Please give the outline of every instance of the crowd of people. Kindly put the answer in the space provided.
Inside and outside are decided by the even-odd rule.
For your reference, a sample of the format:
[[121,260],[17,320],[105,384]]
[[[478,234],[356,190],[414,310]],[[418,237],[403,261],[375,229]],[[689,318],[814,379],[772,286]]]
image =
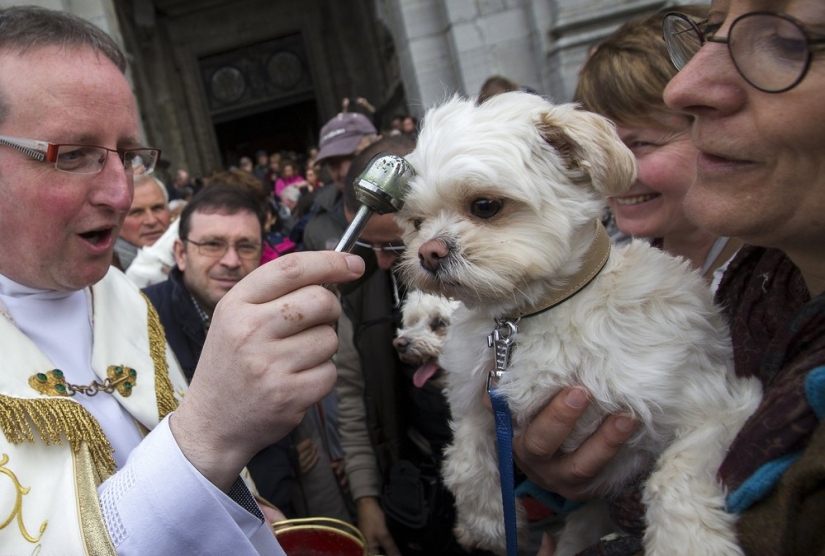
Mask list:
[[[166,185],[153,174],[160,152],[143,145],[123,53],[107,34],[75,15],[36,7],[0,8],[0,231],[6,239],[0,250],[0,428],[0,471],[14,500],[0,530],[0,553],[174,554],[284,554],[268,525],[285,517],[326,516],[358,525],[372,554],[481,554],[461,548],[452,533],[453,502],[438,473],[443,451],[450,441],[449,408],[440,389],[416,386],[392,345],[405,292],[395,264],[405,246],[391,214],[372,217],[351,254],[332,252],[358,208],[352,183],[374,154],[384,151],[403,156],[415,149],[418,121],[405,113],[386,120],[364,97],[347,97],[307,153],[253,152],[226,170],[196,180],[182,167]],[[825,234],[821,216],[825,200],[821,89],[825,70],[815,31],[825,25],[817,0],[793,0],[775,14],[753,0],[733,0],[667,10],[629,22],[593,49],[580,74],[575,101],[611,120],[637,161],[638,179],[629,193],[609,199],[608,219],[621,235],[646,239],[665,251],[686,259],[705,279],[729,318],[737,375],[758,377],[765,389],[762,404],[736,438],[720,471],[743,554],[817,554],[825,544],[821,479],[825,470]],[[562,455],[558,449],[590,402],[585,389],[573,385],[551,400],[512,444],[519,471],[545,490],[575,502],[632,434],[636,423],[626,415],[613,415],[577,450]],[[640,478],[608,504],[622,531],[584,553],[615,555],[639,554],[644,531]],[[561,513],[531,505],[537,535],[522,553],[550,556]],[[498,74],[485,81],[476,102],[523,87]]]

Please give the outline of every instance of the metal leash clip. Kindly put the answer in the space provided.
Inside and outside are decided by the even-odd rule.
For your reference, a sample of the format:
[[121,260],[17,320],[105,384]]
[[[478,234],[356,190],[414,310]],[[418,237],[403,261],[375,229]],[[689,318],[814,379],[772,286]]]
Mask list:
[[493,347],[495,351],[495,368],[488,373],[487,382],[487,391],[489,392],[494,388],[493,381],[501,378],[509,367],[512,354],[515,344],[515,336],[519,330],[516,321],[505,318],[500,320],[496,319],[496,326],[492,333],[487,337],[488,347]]

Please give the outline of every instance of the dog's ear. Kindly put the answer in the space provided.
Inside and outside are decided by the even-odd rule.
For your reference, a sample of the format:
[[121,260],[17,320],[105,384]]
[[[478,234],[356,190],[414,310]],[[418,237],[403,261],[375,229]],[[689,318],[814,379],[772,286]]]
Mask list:
[[582,110],[573,104],[556,105],[543,114],[539,127],[539,131],[547,142],[558,152],[568,170],[582,172],[596,190],[607,196],[620,194],[628,190],[636,180],[636,165],[634,156],[623,144],[610,121],[594,113]]

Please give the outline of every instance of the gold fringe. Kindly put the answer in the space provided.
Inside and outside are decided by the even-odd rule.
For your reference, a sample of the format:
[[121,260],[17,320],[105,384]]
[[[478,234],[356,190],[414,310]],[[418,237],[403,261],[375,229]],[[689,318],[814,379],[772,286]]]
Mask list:
[[156,391],[159,419],[160,420],[177,408],[178,402],[174,395],[174,389],[169,374],[168,363],[166,357],[166,344],[165,333],[156,310],[146,295],[141,293],[147,305],[148,313],[147,317],[151,356],[154,362]]
[[87,444],[98,476],[103,480],[114,473],[116,466],[113,456],[114,450],[94,417],[81,404],[65,398],[45,398],[25,399],[0,396],[0,427],[8,440],[14,444],[21,444],[25,441],[35,443],[32,425],[39,431],[41,439],[48,445],[62,445],[64,434],[75,454],[79,451],[82,441]]

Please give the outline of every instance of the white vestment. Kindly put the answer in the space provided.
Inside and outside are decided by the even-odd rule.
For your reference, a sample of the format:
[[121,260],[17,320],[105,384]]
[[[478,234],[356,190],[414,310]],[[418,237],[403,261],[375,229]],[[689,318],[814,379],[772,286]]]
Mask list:
[[[267,525],[213,485],[185,459],[168,427],[169,416],[186,390],[186,382],[166,341],[153,307],[119,270],[113,268],[102,281],[88,289],[70,293],[32,290],[0,276],[0,472],[0,554],[123,555],[174,554],[284,554]],[[61,396],[62,383],[88,385],[133,371],[129,389],[94,395]]]

